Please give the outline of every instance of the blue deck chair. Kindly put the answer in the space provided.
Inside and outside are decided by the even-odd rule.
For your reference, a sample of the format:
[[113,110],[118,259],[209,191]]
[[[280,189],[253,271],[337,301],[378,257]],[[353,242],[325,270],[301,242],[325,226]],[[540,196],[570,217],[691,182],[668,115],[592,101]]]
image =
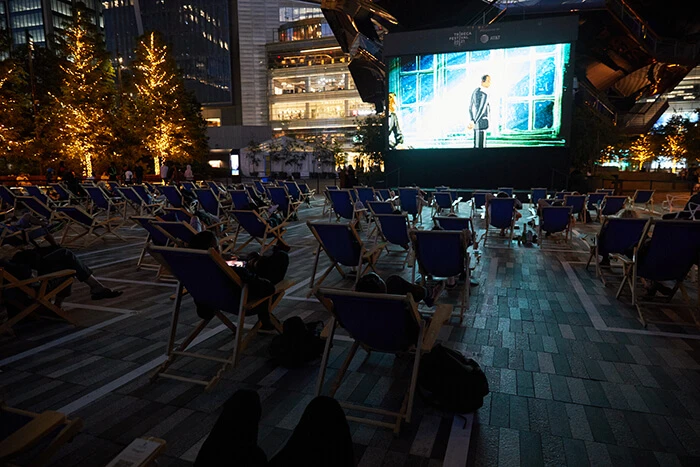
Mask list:
[[292,200],[285,186],[277,187],[270,186],[268,189],[268,195],[271,203],[278,206],[277,210],[281,213],[285,222],[297,219],[297,211],[301,202]]
[[293,201],[303,203],[308,203],[302,193],[296,181],[292,180],[288,180],[282,182],[287,189],[289,195]]
[[16,196],[11,189],[4,185],[0,185],[0,198],[4,206],[5,210],[12,209],[16,208]]
[[150,264],[144,262],[147,252],[148,246],[167,246],[169,242],[169,237],[167,236],[160,230],[151,224],[151,221],[158,221],[158,218],[151,216],[132,216],[131,218],[135,223],[141,227],[147,232],[147,236],[145,240],[136,266],[136,270],[145,269],[152,269],[158,271],[158,277],[160,277],[163,269],[162,265],[158,264]]
[[412,229],[409,233],[415,258],[415,262],[412,273],[412,283],[416,281],[416,269],[420,272],[422,285],[426,286],[428,280],[444,280],[452,277],[456,278],[464,275],[464,280],[462,284],[458,284],[458,291],[460,295],[460,305],[457,306],[460,326],[463,321],[464,316],[470,305],[469,291],[470,285],[470,258],[467,250],[469,239],[465,231],[430,230],[424,231]]
[[448,211],[450,213],[455,213],[457,207],[462,198],[454,199],[452,191],[437,191],[433,193],[433,204],[432,202],[433,211],[432,216],[439,215],[444,211]]
[[[231,251],[235,253],[239,252],[254,240],[260,244],[260,254],[262,254],[270,248],[277,244],[289,248],[287,242],[283,239],[286,223],[282,223],[273,227],[269,223],[265,218],[255,211],[251,210],[233,210],[231,213],[238,223],[238,227],[236,231],[231,245],[223,250],[226,252]],[[250,239],[243,243],[240,247],[236,248],[239,235],[242,230],[250,235]]]
[[198,232],[186,221],[173,221],[151,220],[151,224],[167,237],[171,246],[183,247],[187,247],[193,238]]
[[608,216],[614,215],[625,209],[626,206],[629,200],[628,196],[610,196],[608,195],[604,197],[597,214],[597,220],[603,219]]
[[252,201],[247,190],[228,190],[229,195],[231,198],[233,208],[237,210],[246,210],[256,206]]
[[119,215],[123,222],[126,218],[126,214],[127,200],[120,198],[111,198],[101,187],[95,186],[87,186],[83,187],[90,197],[90,211],[93,215],[99,212],[104,212],[108,218],[112,218],[113,214]]
[[565,240],[568,242],[571,238],[571,230],[573,211],[572,206],[542,206],[539,211],[538,236],[540,239],[540,246],[544,243],[545,234],[553,234],[563,232]]
[[420,189],[415,187],[404,187],[398,189],[398,198],[401,210],[412,216],[412,227],[419,223],[422,224],[422,210],[424,205],[424,201],[420,194]]
[[565,197],[569,195],[573,195],[574,193],[575,192],[567,191],[561,191],[555,193],[555,199],[560,200],[564,200]]
[[136,215],[141,216],[147,213],[153,215],[162,207],[160,204],[151,205],[144,201],[134,189],[130,186],[126,186],[124,187],[117,187],[117,190],[121,196],[121,197],[125,199],[131,207]]
[[434,216],[433,219],[435,226],[441,230],[460,231],[469,230],[472,234],[474,231],[472,219],[468,217],[448,216]]
[[32,196],[48,206],[51,206],[52,201],[47,195],[39,186],[33,185],[25,186],[23,188],[26,192],[28,196]]
[[367,212],[365,208],[358,209],[355,204],[352,197],[352,190],[348,189],[343,189],[339,190],[332,190],[328,192],[331,202],[331,211],[329,215],[329,221],[334,213],[338,222],[341,218],[346,219],[354,223],[361,229],[360,220]]
[[354,187],[355,195],[355,199],[362,202],[363,206],[368,209],[367,203],[370,201],[376,201],[377,197],[376,193],[373,187]]
[[[167,359],[152,376],[152,380],[162,377],[204,385],[206,390],[212,388],[229,367],[236,367],[241,354],[261,327],[259,320],[244,337],[244,321],[247,314],[251,314],[255,307],[267,302],[271,321],[281,333],[281,326],[278,319],[274,316],[274,310],[292,283],[288,280],[275,285],[275,291],[270,295],[252,298],[247,286],[236,272],[235,268],[230,267],[219,253],[213,249],[207,251],[182,248],[158,247],[150,247],[149,252],[157,261],[170,271],[178,282],[173,312],[170,336],[167,345]],[[228,358],[221,358],[196,352],[188,351],[188,347],[215,316],[234,334],[233,350]],[[198,379],[172,373],[167,370],[180,357],[196,358],[219,363],[218,370],[214,376],[208,379]],[[212,317],[202,317],[191,332],[180,343],[176,342],[185,290],[194,300],[196,306],[212,310]],[[236,326],[231,322],[225,314],[230,313],[237,316]]]
[[58,196],[58,201],[65,203],[70,203],[79,200],[78,197],[68,190],[67,190],[63,184],[59,183],[53,183],[49,185]]
[[169,221],[182,221],[190,223],[194,214],[191,213],[183,208],[164,207],[162,212],[158,214],[158,218],[162,220]]
[[165,196],[169,205],[176,208],[180,208],[184,207],[183,197],[180,191],[176,186],[170,185],[164,185],[159,188],[160,192]]
[[[352,224],[330,223],[313,223],[307,220],[307,225],[318,242],[312,273],[309,283],[309,292],[306,297],[310,297],[335,268],[345,279],[347,275],[341,266],[356,268],[354,286],[365,272],[369,270],[376,272],[375,265],[385,244],[380,242],[368,247],[360,238]],[[321,252],[325,252],[331,264],[317,281],[316,274]]]
[[248,194],[251,198],[256,197],[261,200],[264,201],[267,197],[266,193],[265,192],[261,193],[252,185],[244,185],[244,189]]
[[601,192],[596,192],[594,193],[589,193],[587,201],[587,211],[598,211],[603,200],[607,193]]
[[198,201],[201,208],[208,213],[221,219],[227,216],[229,210],[224,208],[217,194],[211,188],[203,188],[194,190]]
[[493,198],[489,201],[489,205],[486,211],[486,231],[484,235],[484,243],[488,238],[492,226],[501,230],[509,230],[509,247],[514,237],[515,215],[515,198]]
[[34,214],[39,217],[49,222],[53,220],[55,213],[54,209],[53,209],[39,199],[35,197],[31,196],[16,196],[18,207],[20,204],[25,207]]
[[[624,277],[615,296],[619,298],[625,285],[629,286],[632,297],[632,305],[637,308],[639,319],[645,327],[647,323],[643,315],[641,306],[648,303],[659,304],[650,298],[646,300],[640,299],[637,290],[638,278],[656,282],[672,281],[674,285],[663,306],[675,306],[671,301],[676,292],[680,289],[683,297],[683,305],[691,308],[695,324],[700,325],[700,302],[691,303],[686,289],[683,283],[687,277],[692,267],[700,262],[700,222],[689,220],[663,220],[651,218],[648,223],[635,250],[632,258],[619,254],[613,256],[622,261]],[[700,278],[696,286],[700,291]],[[697,299],[700,301],[700,292]]]
[[267,192],[266,188],[263,183],[259,180],[255,180],[253,183],[258,193],[258,196],[267,196]]
[[472,209],[471,212],[471,216],[473,219],[477,211],[481,210],[485,206],[486,202],[486,196],[489,192],[473,192],[471,200],[471,205]]
[[331,355],[331,346],[337,325],[346,330],[353,342],[351,348],[331,386],[329,396],[334,397],[359,347],[369,352],[375,352],[395,354],[413,353],[411,376],[398,411],[381,410],[375,407],[370,407],[339,401],[340,406],[350,410],[375,414],[379,412],[386,417],[390,417],[391,423],[372,417],[347,416],[348,420],[392,429],[398,435],[403,421],[410,424],[420,364],[420,357],[425,352],[429,352],[434,345],[443,323],[448,320],[451,313],[451,306],[438,306],[429,326],[418,312],[416,304],[410,296],[362,293],[334,289],[322,288],[316,293],[316,297],[331,315],[329,324],[330,334],[327,338],[316,386],[316,397],[322,394],[326,371]]
[[499,187],[497,190],[497,192],[503,192],[507,194],[511,197],[513,196],[513,191],[514,191],[513,187]]
[[367,203],[371,213],[374,215],[379,214],[395,214],[395,208],[393,203],[384,201],[371,201]]
[[631,199],[631,206],[635,207],[640,206],[644,208],[648,212],[653,212],[654,201],[653,197],[655,190],[636,190]]
[[587,195],[568,195],[564,197],[564,206],[570,206],[572,209],[572,215],[577,216],[582,222],[586,222],[587,206]]
[[530,202],[534,205],[532,206],[537,206],[537,204],[540,199],[547,199],[547,188],[531,188],[530,198]]
[[[160,193],[158,192],[151,192],[146,185],[140,184],[135,184],[130,187],[139,195],[139,197],[143,199],[146,204],[154,204],[153,201],[155,201]],[[162,206],[167,202],[166,198],[162,201],[158,203]]]
[[376,190],[375,190],[377,194],[379,199],[382,201],[388,202],[392,202],[396,201],[396,197],[392,190],[388,189],[378,189]]
[[183,181],[182,183],[181,181],[182,188],[186,190],[191,191],[195,190],[197,187],[194,182],[190,181]]
[[[410,223],[407,214],[403,213],[401,214],[378,214],[374,216],[377,222],[379,235],[386,244],[384,249],[388,255],[397,251],[400,253],[405,253],[405,259],[400,263],[403,269],[407,265],[412,255],[412,251],[411,242],[409,236]],[[402,250],[389,250],[389,244],[400,246]]]
[[307,183],[297,183],[302,194],[305,198],[305,200],[310,207],[311,199],[312,201],[316,192],[315,190],[310,188]]
[[[98,240],[106,240],[106,235],[111,235],[123,241],[127,241],[114,230],[123,223],[123,219],[117,217],[111,218],[109,217],[98,220],[96,216],[89,213],[80,206],[69,205],[67,206],[57,206],[55,210],[58,218],[68,221],[60,242],[63,246],[73,245],[76,240],[83,238],[84,240],[82,247],[86,247]],[[115,221],[119,224],[114,225]]]
[[605,276],[603,275],[600,263],[600,257],[604,252],[606,255],[615,254],[625,254],[630,251],[638,244],[645,229],[648,219],[642,218],[626,218],[606,217],[603,222],[598,233],[588,241],[590,250],[590,254],[586,267],[588,268],[592,260],[595,261],[596,276],[601,278],[601,280],[605,286],[606,284]]
[[0,427],[2,427],[2,440],[0,440],[0,462],[4,465],[29,465],[42,466],[51,465],[54,456],[78,435],[83,426],[83,419],[73,416],[69,418],[65,413],[49,410],[38,412],[33,412],[19,409],[0,403]]
[[595,192],[600,192],[605,193],[610,196],[614,196],[615,194],[615,190],[613,189],[606,189],[600,188],[595,190],[597,191]]

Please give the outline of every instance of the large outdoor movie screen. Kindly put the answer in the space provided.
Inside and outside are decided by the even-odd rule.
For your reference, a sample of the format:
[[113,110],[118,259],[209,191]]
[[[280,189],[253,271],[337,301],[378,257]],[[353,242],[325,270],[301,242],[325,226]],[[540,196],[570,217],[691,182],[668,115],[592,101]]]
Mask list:
[[571,43],[555,44],[434,54],[402,56],[389,59],[388,92],[388,127],[389,149],[409,149],[476,148],[566,146],[562,119],[563,99],[566,88],[565,77],[570,60]]

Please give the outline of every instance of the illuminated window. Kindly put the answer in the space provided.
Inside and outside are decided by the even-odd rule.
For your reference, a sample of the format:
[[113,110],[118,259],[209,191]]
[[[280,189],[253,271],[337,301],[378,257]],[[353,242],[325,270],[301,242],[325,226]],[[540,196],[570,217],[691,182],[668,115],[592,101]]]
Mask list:
[[217,127],[221,126],[221,119],[219,118],[206,118],[207,126],[210,127]]

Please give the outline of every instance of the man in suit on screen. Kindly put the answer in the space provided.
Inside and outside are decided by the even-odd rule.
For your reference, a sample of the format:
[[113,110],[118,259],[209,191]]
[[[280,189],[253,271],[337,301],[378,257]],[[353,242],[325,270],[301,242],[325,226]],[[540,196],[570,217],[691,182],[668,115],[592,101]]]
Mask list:
[[490,75],[483,75],[481,79],[481,85],[473,91],[469,108],[470,121],[468,125],[468,130],[474,130],[474,148],[485,148],[485,141],[486,131],[489,127],[489,117],[490,109],[488,101],[488,95],[487,91],[491,83],[491,79]]

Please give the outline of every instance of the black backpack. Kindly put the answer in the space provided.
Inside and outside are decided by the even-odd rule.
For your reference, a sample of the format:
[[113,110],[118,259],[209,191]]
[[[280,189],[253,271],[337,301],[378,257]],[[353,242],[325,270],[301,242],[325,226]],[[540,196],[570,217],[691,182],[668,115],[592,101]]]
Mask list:
[[320,333],[323,326],[322,322],[305,323],[299,316],[293,316],[284,321],[282,334],[274,337],[270,345],[270,353],[276,363],[281,366],[291,368],[302,366],[308,362],[315,359],[323,353],[325,340],[320,337]]
[[483,404],[483,399],[489,392],[489,386],[485,375],[477,362],[452,349],[437,344],[427,353],[421,357],[418,381],[419,392],[427,404],[446,410],[462,414],[472,412],[480,408]]

